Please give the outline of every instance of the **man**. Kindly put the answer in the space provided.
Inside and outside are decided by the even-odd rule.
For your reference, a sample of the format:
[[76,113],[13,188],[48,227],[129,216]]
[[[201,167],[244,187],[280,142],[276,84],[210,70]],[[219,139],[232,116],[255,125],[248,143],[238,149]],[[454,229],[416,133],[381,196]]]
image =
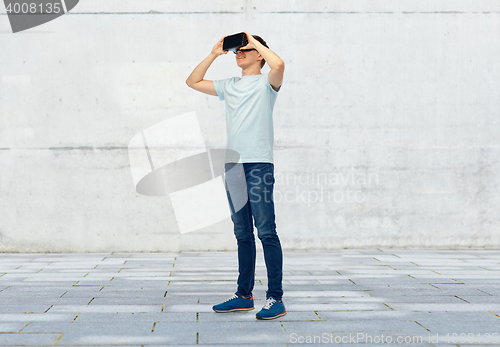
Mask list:
[[[211,52],[193,71],[186,81],[187,85],[196,90],[210,95],[219,96],[219,100],[225,100],[226,110],[227,145],[228,153],[238,153],[240,165],[234,164],[239,160],[232,160],[226,156],[226,189],[234,226],[234,233],[237,240],[239,272],[237,292],[224,302],[213,306],[214,312],[226,312],[252,310],[254,306],[252,291],[254,286],[256,251],[253,224],[254,220],[262,244],[267,271],[268,285],[265,305],[256,315],[256,319],[273,319],[287,314],[282,299],[282,276],[283,258],[281,245],[276,231],[273,195],[274,178],[273,145],[274,140],[272,114],[275,102],[282,83],[284,71],[284,61],[269,49],[265,41],[258,36],[244,32],[249,43],[236,52],[236,63],[242,70],[242,76],[212,81],[203,79],[209,67],[218,56],[229,53],[222,49],[225,36],[216,43]],[[246,198],[241,206],[235,207],[234,198],[242,184]],[[267,61],[271,69],[268,74],[262,74],[261,69]]]

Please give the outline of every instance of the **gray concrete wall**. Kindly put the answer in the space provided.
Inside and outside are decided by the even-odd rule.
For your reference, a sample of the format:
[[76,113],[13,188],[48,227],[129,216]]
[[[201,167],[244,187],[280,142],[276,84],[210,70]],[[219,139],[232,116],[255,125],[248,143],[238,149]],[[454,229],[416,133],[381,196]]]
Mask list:
[[[275,196],[278,233],[285,249],[335,249],[343,247],[409,246],[414,247],[500,246],[500,122],[500,2],[492,0],[472,1],[371,0],[361,1],[166,1],[82,0],[71,13],[38,27],[12,35],[5,11],[0,16],[0,251],[21,252],[232,250],[237,249],[229,218],[203,230],[180,235],[169,198],[137,195],[131,176],[126,146],[132,137],[143,129],[191,110],[197,112],[207,147],[218,148],[225,146],[225,121],[222,101],[187,88],[185,79],[222,36],[245,30],[263,37],[286,64],[285,77],[274,110],[276,191]],[[242,75],[231,54],[218,58],[205,76],[209,80]]]

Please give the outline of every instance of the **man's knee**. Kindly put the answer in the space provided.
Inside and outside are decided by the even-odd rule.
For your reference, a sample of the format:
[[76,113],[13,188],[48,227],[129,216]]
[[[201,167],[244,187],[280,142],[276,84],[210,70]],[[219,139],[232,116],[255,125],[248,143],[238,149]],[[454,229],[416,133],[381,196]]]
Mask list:
[[253,226],[246,223],[241,223],[243,224],[235,224],[234,229],[234,234],[237,241],[243,241],[250,240],[254,239],[254,235]]
[[262,240],[269,238],[276,238],[277,236],[276,230],[276,226],[274,222],[273,222],[266,224],[266,227],[262,227],[258,228],[258,237],[261,241]]

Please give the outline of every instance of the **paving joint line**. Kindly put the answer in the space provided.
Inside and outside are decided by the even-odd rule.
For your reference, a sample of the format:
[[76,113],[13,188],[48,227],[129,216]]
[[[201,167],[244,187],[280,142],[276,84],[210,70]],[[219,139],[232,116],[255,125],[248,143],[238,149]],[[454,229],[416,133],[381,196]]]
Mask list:
[[427,328],[417,321],[414,321],[414,322],[425,329],[425,330],[429,331],[431,330]]
[[487,294],[491,296],[493,296],[493,295],[489,293],[479,289],[477,289],[477,290]]
[[61,339],[64,334],[64,332],[61,333],[61,334],[56,340],[53,345],[56,345],[60,339]]
[[493,270],[480,266],[477,267],[490,271],[491,271]]
[[395,310],[384,302],[382,303],[390,309],[394,311]]
[[464,299],[459,297],[460,296],[454,295],[455,297],[468,303],[470,303],[470,302]]
[[78,313],[77,314],[74,319],[73,319],[71,323],[74,323],[76,319],[77,319],[80,314],[80,312]]
[[371,297],[375,297],[374,296],[370,294],[367,290],[362,290],[365,292]]
[[283,327],[283,323],[284,322],[280,321],[280,324],[284,331],[285,333],[286,331],[286,330],[284,326]]
[[18,333],[21,333],[23,329],[24,330],[31,322],[28,322],[21,330],[20,329]]

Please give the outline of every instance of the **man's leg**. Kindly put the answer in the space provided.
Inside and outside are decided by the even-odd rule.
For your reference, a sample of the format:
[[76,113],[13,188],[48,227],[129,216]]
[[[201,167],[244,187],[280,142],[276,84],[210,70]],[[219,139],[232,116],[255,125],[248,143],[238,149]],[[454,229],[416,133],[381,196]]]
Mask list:
[[[226,190],[231,212],[231,218],[234,224],[234,233],[237,241],[238,251],[238,266],[239,274],[237,282],[238,285],[237,294],[245,298],[251,297],[254,286],[255,276],[256,250],[251,206],[248,200],[247,187],[243,165],[239,164],[232,168],[226,164]],[[245,197],[246,201],[245,205],[240,210],[238,204],[242,206],[242,197]]]
[[245,164],[246,177],[251,209],[252,214],[255,220],[255,225],[258,230],[258,236],[262,243],[267,271],[268,285],[268,290],[266,294],[266,299],[272,296],[276,300],[281,301],[283,294],[282,284],[283,270],[283,257],[281,245],[279,238],[276,232],[275,215],[273,196],[273,189],[275,181],[274,176],[274,165],[270,163],[254,163],[250,164]]

